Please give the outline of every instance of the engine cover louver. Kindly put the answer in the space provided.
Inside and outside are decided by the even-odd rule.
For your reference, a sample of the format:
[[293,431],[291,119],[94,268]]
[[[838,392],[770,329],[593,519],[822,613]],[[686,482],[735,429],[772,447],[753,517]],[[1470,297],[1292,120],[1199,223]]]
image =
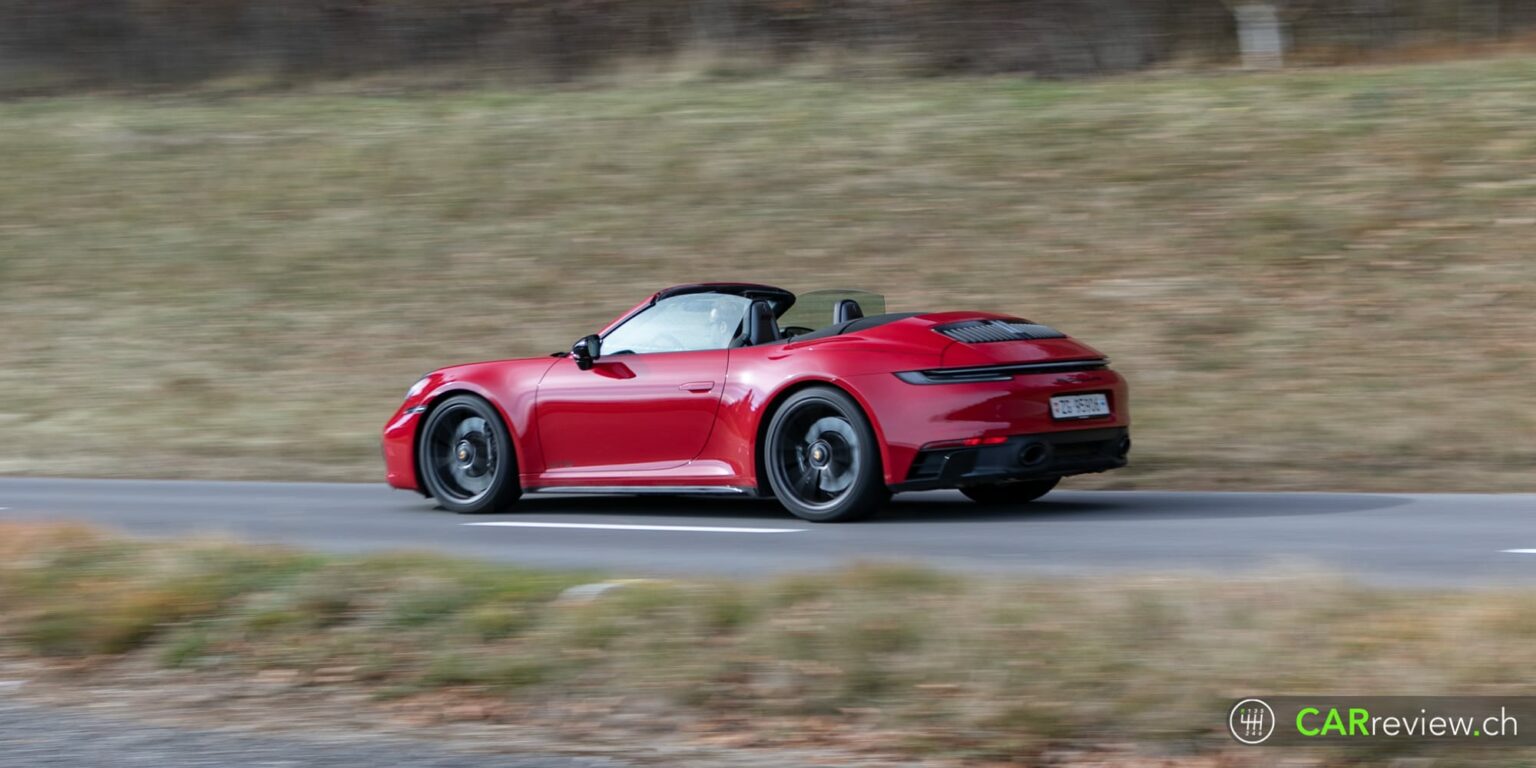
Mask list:
[[933,330],[957,341],[968,343],[983,343],[1045,339],[1066,338],[1066,334],[1048,326],[1025,322],[988,319],[958,322],[935,326]]

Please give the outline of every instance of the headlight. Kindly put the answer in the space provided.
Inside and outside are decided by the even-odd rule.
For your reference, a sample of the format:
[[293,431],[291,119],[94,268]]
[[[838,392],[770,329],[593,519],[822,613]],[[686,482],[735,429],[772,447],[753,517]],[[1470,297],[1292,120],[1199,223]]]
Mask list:
[[407,391],[405,397],[407,401],[419,395],[426,387],[429,381],[429,377],[424,376],[415,382]]

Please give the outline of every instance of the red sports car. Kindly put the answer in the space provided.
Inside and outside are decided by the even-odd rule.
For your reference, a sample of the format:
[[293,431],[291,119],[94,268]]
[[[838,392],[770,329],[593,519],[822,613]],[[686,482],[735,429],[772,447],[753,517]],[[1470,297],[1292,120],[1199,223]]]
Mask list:
[[823,522],[852,520],[873,513],[896,491],[953,488],[982,503],[1022,503],[1041,497],[1066,476],[1124,467],[1130,447],[1127,385],[1099,352],[1049,327],[1015,317],[981,312],[885,313],[881,296],[861,292],[823,291],[801,296],[767,285],[724,283],[677,286],[658,292],[567,351],[548,357],[456,365],[417,380],[382,435],[389,484],[433,497],[447,510],[470,513],[503,511],[525,492],[634,493],[771,495],[801,519]]

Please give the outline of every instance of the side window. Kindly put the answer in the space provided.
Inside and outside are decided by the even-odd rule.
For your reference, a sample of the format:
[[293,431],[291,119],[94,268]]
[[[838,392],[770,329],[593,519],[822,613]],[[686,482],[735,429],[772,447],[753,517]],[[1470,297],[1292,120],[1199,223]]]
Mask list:
[[601,355],[635,354],[726,349],[737,334],[750,302],[745,297],[707,293],[676,296],[662,300],[628,320],[605,336],[602,344]]

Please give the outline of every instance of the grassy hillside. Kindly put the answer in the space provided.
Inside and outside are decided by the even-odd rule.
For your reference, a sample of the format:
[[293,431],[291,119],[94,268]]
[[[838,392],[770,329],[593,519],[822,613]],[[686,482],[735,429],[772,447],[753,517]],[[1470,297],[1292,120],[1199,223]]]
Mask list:
[[650,83],[587,89],[401,94],[353,85],[296,94],[38,98],[0,105],[0,427],[0,473],[377,479],[376,431],[416,375],[445,363],[560,350],[657,286],[704,279],[753,279],[792,287],[859,286],[887,292],[895,309],[975,307],[1010,312],[1057,325],[1105,350],[1133,382],[1137,447],[1134,469],[1074,485],[1473,489],[1533,489],[1536,440],[1536,58],[1390,69],[1307,71],[1261,76],[1157,76],[1084,83],[1042,83],[1003,78],[835,83],[812,80]]

